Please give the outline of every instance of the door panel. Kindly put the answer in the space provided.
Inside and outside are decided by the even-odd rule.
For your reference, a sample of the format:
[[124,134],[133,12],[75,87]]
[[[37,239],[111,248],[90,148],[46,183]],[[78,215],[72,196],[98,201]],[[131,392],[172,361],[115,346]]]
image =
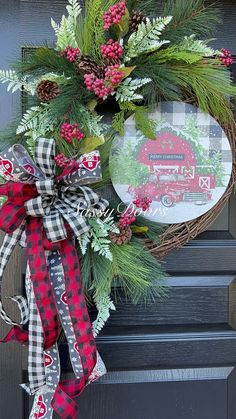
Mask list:
[[[235,211],[236,201],[233,196],[229,203],[209,229],[183,248],[173,252],[163,261],[170,275],[166,283],[170,286],[168,297],[163,301],[154,300],[146,304],[132,305],[121,294],[116,304],[117,310],[112,315],[106,327],[97,340],[99,350],[109,370],[108,374],[86,390],[79,401],[81,419],[236,419],[236,371],[236,307],[235,288],[236,226]],[[7,58],[15,51],[19,54],[33,46],[39,46],[44,40],[53,40],[53,32],[50,26],[50,16],[58,21],[65,8],[66,0],[32,0],[10,1],[2,0],[0,6],[0,44],[2,53],[0,57],[0,66],[7,69]],[[0,419],[23,419],[27,418],[32,400],[18,388],[18,384],[26,380],[27,358],[26,351],[13,345],[5,347],[0,346],[0,356],[1,378]],[[219,28],[217,47],[227,47],[236,55],[236,42],[234,18],[236,14],[236,2],[223,0],[220,3],[225,13],[224,26]],[[12,111],[19,101],[19,96],[7,96],[5,87],[0,87],[1,100],[0,109],[0,124],[2,128],[12,115]],[[71,373],[66,343],[60,347],[64,375],[68,377]],[[14,256],[7,279],[12,280],[13,274],[18,268],[17,282],[20,289],[20,260],[19,253]],[[5,286],[6,294],[10,295],[10,288]],[[236,69],[234,64],[234,77],[236,81]]]

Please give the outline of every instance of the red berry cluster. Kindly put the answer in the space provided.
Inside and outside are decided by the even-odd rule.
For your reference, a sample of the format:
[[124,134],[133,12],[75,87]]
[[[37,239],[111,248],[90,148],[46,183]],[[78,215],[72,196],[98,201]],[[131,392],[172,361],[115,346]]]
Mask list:
[[68,143],[72,143],[72,139],[75,138],[79,141],[85,137],[85,134],[81,132],[79,128],[77,123],[71,124],[67,123],[63,123],[61,127],[61,137],[67,141]]
[[120,1],[120,2],[110,7],[108,11],[106,11],[102,17],[104,22],[104,29],[107,30],[114,24],[119,24],[122,18],[125,14],[126,10],[126,6],[124,1]]
[[61,168],[65,168],[72,164],[72,159],[69,158],[64,155],[64,153],[59,153],[61,154],[56,155],[54,159],[55,159],[57,165]]
[[224,48],[223,49],[222,47],[221,52],[222,53],[219,58],[222,63],[227,67],[231,65],[233,63],[233,59],[231,55],[231,52],[228,50]]
[[61,52],[61,55],[66,58],[69,62],[73,63],[76,59],[79,54],[80,56],[80,52],[81,52],[79,48],[74,48],[68,45],[65,50]]
[[121,57],[123,53],[123,49],[120,44],[112,39],[109,39],[107,43],[103,45],[101,45],[101,52],[104,58],[110,58],[110,59],[118,61],[120,57]]
[[133,201],[133,203],[137,208],[141,208],[144,211],[148,210],[150,206],[151,202],[152,204],[152,199],[151,199],[147,197],[138,197],[137,199]]
[[84,79],[86,86],[89,91],[94,91],[95,95],[99,97],[100,98],[104,98],[108,96],[113,90],[111,86],[107,86],[105,85],[105,81],[106,80],[102,79],[97,78],[93,73],[91,74],[86,74],[84,75]]
[[116,64],[112,66],[108,66],[105,72],[105,80],[110,82],[110,83],[113,87],[117,87],[121,82],[124,74],[123,73],[120,69],[119,71],[119,66],[120,65]]
[[120,216],[119,222],[118,223],[118,227],[124,227],[129,225],[136,221],[135,212],[135,210],[130,208],[126,208]]
[[116,65],[107,67],[105,73],[105,79],[100,79],[96,77],[94,73],[84,75],[84,79],[86,87],[89,91],[94,91],[95,95],[99,97],[100,98],[105,98],[114,91],[114,89],[121,81],[123,77],[123,72],[119,70],[119,66],[117,63]]

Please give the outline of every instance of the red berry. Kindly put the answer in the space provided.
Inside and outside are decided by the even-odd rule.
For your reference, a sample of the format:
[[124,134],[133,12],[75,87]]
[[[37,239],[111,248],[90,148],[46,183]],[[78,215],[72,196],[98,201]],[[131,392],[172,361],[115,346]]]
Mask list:
[[120,2],[110,7],[109,10],[104,13],[102,17],[104,22],[104,29],[107,30],[114,24],[119,24],[122,18],[125,14],[126,8],[125,3],[124,1],[120,1]]

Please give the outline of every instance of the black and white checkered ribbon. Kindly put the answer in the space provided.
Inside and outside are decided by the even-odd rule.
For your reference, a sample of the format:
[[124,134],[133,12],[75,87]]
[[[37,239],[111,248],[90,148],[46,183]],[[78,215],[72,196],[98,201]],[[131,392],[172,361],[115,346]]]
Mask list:
[[[39,138],[36,149],[36,164],[32,161],[23,147],[18,145],[11,147],[4,156],[5,160],[9,162],[9,167],[13,168],[11,175],[4,173],[7,180],[28,183],[34,183],[39,194],[36,198],[31,199],[24,204],[27,215],[35,217],[43,217],[44,230],[49,241],[56,242],[66,239],[67,233],[65,222],[69,225],[76,238],[90,229],[85,213],[90,211],[98,216],[106,209],[108,202],[102,199],[85,184],[98,181],[101,177],[98,152],[87,158],[82,155],[81,162],[86,163],[76,170],[58,179],[55,175],[55,147],[54,140]],[[26,280],[26,288],[27,300],[21,296],[16,296],[12,298],[17,304],[21,313],[21,324],[29,323],[29,332],[28,336],[29,346],[28,361],[29,383],[21,385],[28,393],[35,396],[33,408],[30,414],[31,419],[42,417],[46,419],[51,419],[53,412],[51,406],[51,401],[60,378],[60,362],[57,344],[44,352],[44,338],[41,320],[36,303],[28,268],[27,267]],[[64,276],[59,254],[50,255],[46,250],[47,257],[50,268],[50,275],[58,311],[68,342],[70,357],[73,370],[77,378],[81,377],[82,369],[79,352],[76,347],[76,341],[73,335],[73,328],[64,296],[65,292]],[[0,251],[0,285],[5,268],[17,243],[25,246],[25,220],[12,234],[6,234]],[[107,371],[99,355],[96,364],[89,381],[94,381]],[[0,299],[0,316],[7,324],[18,325],[5,312]]]
[[[28,372],[29,378],[29,383],[21,386],[31,395],[35,395],[33,406],[30,414],[29,419],[34,419],[42,416],[46,419],[52,419],[53,415],[51,404],[54,392],[58,384],[60,377],[60,362],[58,348],[56,344],[47,351],[43,351],[43,331],[39,314],[38,314],[30,278],[27,269],[26,284],[27,295],[30,303],[29,338]],[[76,346],[76,340],[73,332],[73,328],[68,308],[65,290],[64,275],[60,254],[56,252],[51,253],[47,252],[47,257],[49,265],[50,277],[53,288],[58,311],[63,328],[67,339],[70,359],[73,371],[77,379],[83,375],[83,370],[79,353]],[[97,363],[90,377],[89,382],[96,380],[106,373],[106,368],[99,354],[97,354]]]
[[[39,194],[37,197],[29,200],[24,204],[27,214],[34,217],[43,217],[43,223],[47,238],[51,242],[57,242],[67,238],[67,231],[65,223],[69,225],[75,236],[78,237],[90,229],[88,218],[90,210],[93,214],[100,214],[108,207],[108,202],[93,191],[90,187],[80,185],[90,184],[98,181],[101,177],[101,170],[99,162],[99,153],[95,152],[81,156],[80,160],[81,164],[79,168],[59,178],[55,177],[55,143],[53,139],[39,138],[36,145],[35,162],[31,159],[22,145],[16,145],[1,153],[0,157],[8,161],[12,168],[11,175],[2,172],[6,179],[26,183],[34,183]],[[3,273],[12,252],[18,242],[24,242],[24,221],[21,226],[11,234],[7,234],[0,249],[0,286],[2,279]],[[25,298],[18,296],[13,298],[17,303],[21,313],[21,325],[28,321]],[[0,299],[0,316],[7,324],[18,325],[5,312]],[[90,169],[92,159],[96,160],[96,164]]]

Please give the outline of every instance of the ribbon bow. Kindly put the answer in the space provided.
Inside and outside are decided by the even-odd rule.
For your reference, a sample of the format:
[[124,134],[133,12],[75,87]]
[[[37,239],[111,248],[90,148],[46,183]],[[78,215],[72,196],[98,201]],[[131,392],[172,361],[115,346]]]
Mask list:
[[[97,361],[96,347],[87,310],[80,277],[78,256],[73,240],[90,229],[87,215],[91,210],[93,214],[102,214],[109,203],[84,184],[91,184],[101,179],[100,159],[98,151],[83,155],[76,164],[63,171],[62,176],[55,176],[55,144],[53,139],[39,138],[36,145],[35,164],[22,145],[14,145],[0,155],[0,173],[9,181],[5,184],[0,186],[0,195],[6,195],[8,199],[0,210],[0,228],[7,233],[0,251],[0,281],[9,258],[17,242],[26,243],[26,249],[30,278],[34,292],[35,299],[43,330],[43,345],[45,351],[56,344],[59,332],[58,303],[48,268],[47,256],[48,251],[57,253],[64,273],[64,292],[74,335],[76,348],[79,354],[82,372],[81,376],[71,384],[58,383],[51,405],[61,418],[65,418],[69,408],[71,417],[75,417],[78,408],[73,399],[78,396],[89,381]],[[28,340],[28,334],[17,325],[5,312],[0,301],[0,316],[5,322],[14,326],[3,342],[15,339],[25,344]],[[21,312],[21,325],[28,321],[28,308],[23,296],[13,298],[17,303]],[[60,408],[64,399],[64,409]]]

